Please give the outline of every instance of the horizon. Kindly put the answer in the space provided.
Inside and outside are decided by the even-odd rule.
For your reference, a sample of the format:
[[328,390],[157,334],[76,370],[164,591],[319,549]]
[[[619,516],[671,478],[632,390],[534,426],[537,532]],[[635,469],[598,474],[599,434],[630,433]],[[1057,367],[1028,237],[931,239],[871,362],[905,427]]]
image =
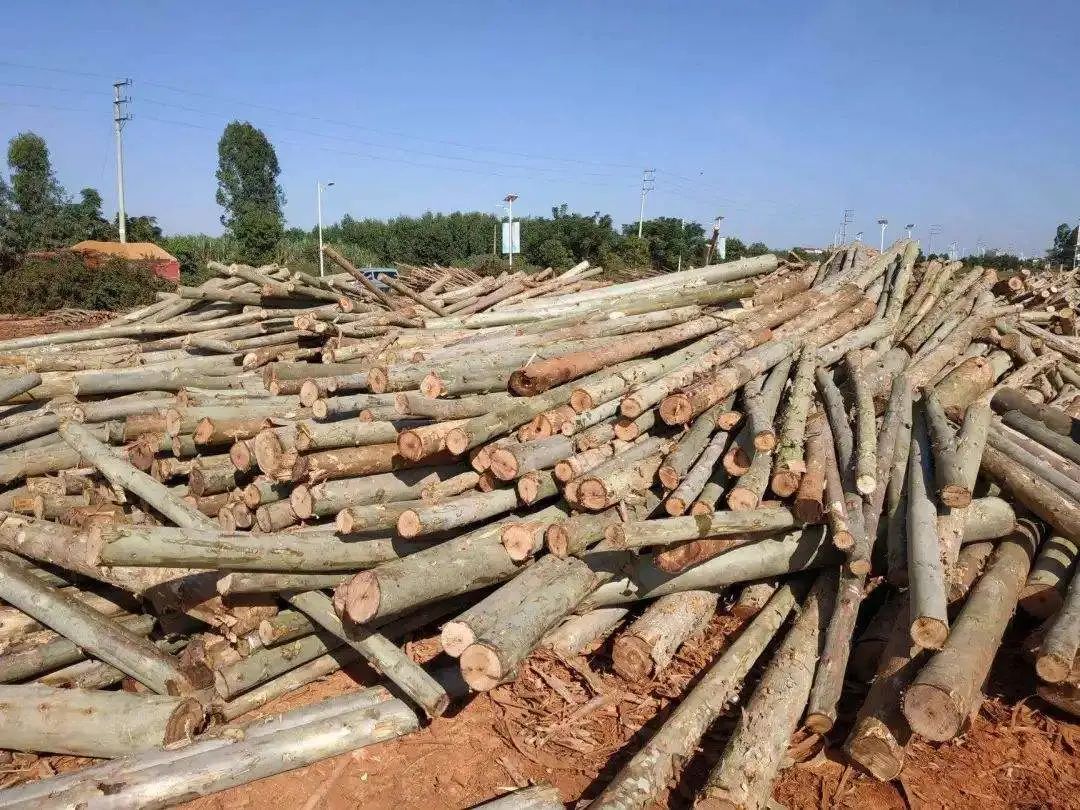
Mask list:
[[[560,203],[583,215],[599,210],[620,225],[637,221],[643,168],[658,170],[644,215],[684,218],[710,228],[714,215],[725,215],[722,233],[775,246],[821,246],[832,242],[844,209],[855,209],[848,233],[876,246],[879,216],[888,217],[890,243],[909,221],[927,253],[929,225],[940,225],[934,253],[956,241],[965,256],[980,248],[1042,256],[1059,221],[1075,225],[1080,174],[1069,134],[1079,114],[1065,103],[1075,85],[1067,34],[1080,20],[1080,11],[1055,2],[1019,12],[1002,2],[981,4],[977,14],[922,2],[897,10],[865,9],[848,2],[758,10],[695,4],[673,9],[644,5],[451,8],[430,4],[411,9],[322,5],[317,16],[285,4],[132,8],[119,19],[104,18],[97,6],[73,3],[59,23],[41,6],[17,1],[7,12],[13,30],[42,31],[0,58],[0,138],[31,130],[46,138],[58,180],[71,195],[87,185],[101,192],[110,218],[116,208],[111,82],[131,77],[131,120],[124,129],[127,214],[156,216],[165,233],[221,233],[214,197],[217,140],[228,120],[248,121],[265,132],[278,153],[288,227],[312,228],[315,218],[315,182],[336,182],[323,198],[325,222],[470,210],[501,215],[497,202],[508,192],[518,193],[515,216],[547,216]],[[102,50],[106,36],[121,46]]]

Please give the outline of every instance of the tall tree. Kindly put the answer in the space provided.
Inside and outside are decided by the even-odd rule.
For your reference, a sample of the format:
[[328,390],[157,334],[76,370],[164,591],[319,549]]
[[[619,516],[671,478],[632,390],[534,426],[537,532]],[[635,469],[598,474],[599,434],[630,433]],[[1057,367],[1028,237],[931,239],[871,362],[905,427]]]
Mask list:
[[57,214],[66,202],[63,191],[54,175],[47,146],[43,138],[31,132],[17,134],[9,143],[7,157],[11,180],[11,194],[15,209],[13,221],[22,251],[60,246],[64,240]]
[[1077,229],[1072,227],[1067,223],[1062,223],[1057,226],[1052,246],[1047,250],[1047,261],[1051,264],[1064,264],[1071,265],[1078,236]]
[[280,169],[275,150],[263,132],[247,122],[233,121],[225,129],[218,143],[219,165],[216,175],[218,182],[216,201],[226,210],[220,220],[237,240],[242,256],[237,257],[249,262],[262,262],[269,259],[275,246],[284,234],[284,216],[282,210],[285,201],[284,194],[278,180]]

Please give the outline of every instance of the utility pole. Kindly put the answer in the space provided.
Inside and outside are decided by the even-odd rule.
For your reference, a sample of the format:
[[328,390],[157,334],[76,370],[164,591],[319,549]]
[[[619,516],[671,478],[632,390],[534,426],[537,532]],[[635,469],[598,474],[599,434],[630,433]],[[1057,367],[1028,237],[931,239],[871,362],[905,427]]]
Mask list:
[[880,239],[880,252],[883,254],[884,250],[885,233],[888,223],[888,219],[884,217],[877,219],[877,222],[881,228]]
[[323,224],[321,198],[323,189],[333,186],[334,182],[329,182],[324,185],[321,181],[317,181],[317,214],[319,253],[319,274],[320,278],[324,276],[325,272],[325,261],[323,251]]
[[1077,238],[1074,246],[1073,267],[1074,272],[1080,269],[1080,226],[1078,226],[1077,233]]
[[121,95],[121,89],[132,85],[130,78],[125,80],[113,83],[114,91],[114,122],[116,146],[116,158],[118,193],[118,221],[119,239],[122,244],[127,242],[123,157],[122,130],[125,123],[131,119],[123,105],[129,103],[131,98]]
[[847,226],[853,222],[854,209],[843,209],[839,238],[840,244],[845,244],[847,240]]
[[941,226],[937,224],[933,224],[929,226],[929,231],[927,255],[933,255],[933,246],[934,236],[941,234]]
[[709,265],[713,254],[718,245],[721,225],[721,221],[724,219],[724,215],[717,215],[715,219],[710,240],[707,247],[707,251],[705,259],[705,266]]
[[685,219],[680,217],[680,251],[678,261],[677,272],[681,272],[683,256],[683,237],[685,226]]
[[959,251],[958,242],[954,241],[950,244],[950,249],[949,254],[950,260],[955,261],[959,258]]
[[508,219],[508,233],[507,237],[509,260],[509,269],[512,273],[514,249],[514,236],[513,225],[512,204],[519,196],[515,194],[509,194],[503,199],[507,203]]
[[645,201],[647,193],[654,189],[655,169],[644,169],[642,179],[640,208],[639,215],[638,238],[642,238]]

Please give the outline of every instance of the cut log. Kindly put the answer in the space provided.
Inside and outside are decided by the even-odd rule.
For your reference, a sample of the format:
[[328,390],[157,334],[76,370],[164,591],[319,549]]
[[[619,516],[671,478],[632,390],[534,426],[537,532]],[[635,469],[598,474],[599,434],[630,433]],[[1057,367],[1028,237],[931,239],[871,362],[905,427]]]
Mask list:
[[9,750],[42,752],[101,758],[121,757],[190,739],[203,725],[204,711],[195,699],[160,695],[85,689],[59,689],[33,684],[0,687],[0,746]]
[[580,654],[589,647],[610,635],[628,613],[627,608],[602,608],[590,611],[584,614],[571,616],[544,636],[540,643],[540,647],[548,647],[561,656],[572,656]]
[[1072,578],[1080,548],[1076,541],[1052,534],[1040,548],[1019,598],[1019,605],[1028,614],[1043,620],[1056,616],[1063,606],[1065,593]]
[[828,621],[806,711],[805,724],[812,730],[823,735],[832,729],[837,719],[837,709],[847,670],[851,649],[851,642],[859,607],[863,599],[866,576],[842,573],[833,611]]
[[630,681],[638,682],[650,679],[662,672],[683,642],[702,630],[715,612],[718,597],[715,592],[691,590],[662,597],[654,603],[617,638],[612,649],[612,661],[615,672]]
[[937,529],[937,511],[931,498],[933,475],[931,464],[931,452],[925,417],[921,410],[915,412],[906,480],[908,493],[907,522],[908,579],[911,589],[911,639],[926,649],[940,649],[949,635],[945,581],[941,544]]

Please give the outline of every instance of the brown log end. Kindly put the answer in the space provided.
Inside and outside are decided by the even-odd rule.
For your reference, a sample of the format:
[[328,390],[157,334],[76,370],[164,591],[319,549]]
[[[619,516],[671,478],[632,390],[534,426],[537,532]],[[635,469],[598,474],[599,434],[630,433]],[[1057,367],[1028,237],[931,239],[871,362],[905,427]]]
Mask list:
[[729,537],[714,537],[688,541],[680,545],[670,547],[654,556],[653,563],[659,569],[667,573],[678,573],[694,565],[702,563],[719,555],[732,548],[736,543],[736,539]]
[[911,622],[910,634],[913,642],[923,649],[941,649],[948,637],[949,631],[948,625],[940,619],[928,617],[918,617]]
[[958,484],[947,484],[941,488],[939,495],[942,502],[946,505],[953,508],[963,508],[969,506],[972,499],[972,495],[970,490]]
[[572,392],[570,398],[569,403],[575,412],[580,413],[590,410],[594,407],[593,399],[589,393],[581,389]]
[[693,407],[689,397],[681,393],[666,396],[661,402],[658,410],[662,420],[669,425],[680,425],[689,422],[693,415]]
[[501,531],[501,542],[512,560],[521,561],[528,559],[535,553],[535,539],[538,534],[543,535],[543,525],[536,522],[520,522],[506,525]]
[[377,576],[372,571],[363,571],[340,583],[335,589],[333,597],[333,606],[339,617],[360,624],[370,621],[378,612],[381,595]]
[[662,465],[657,472],[657,476],[663,486],[669,490],[673,490],[677,487],[681,480],[681,476],[678,471],[671,467]]
[[631,419],[622,415],[614,423],[613,430],[615,437],[620,440],[629,442],[637,439],[641,432],[640,427]]
[[556,462],[554,466],[554,475],[557,480],[564,483],[572,480],[575,476],[574,470],[572,464],[564,459]]
[[960,731],[967,715],[947,691],[935,685],[926,683],[915,683],[908,689],[903,698],[903,713],[913,731],[919,735],[931,741],[944,742],[954,738]]
[[596,511],[606,508],[609,504],[609,496],[605,484],[601,479],[593,478],[587,478],[581,481],[577,489],[577,502],[585,508]]
[[756,450],[764,452],[772,451],[775,447],[777,442],[776,435],[773,429],[757,432],[753,438],[753,444]]
[[196,426],[193,432],[193,438],[196,444],[204,444],[209,441],[214,431],[214,426],[212,420],[208,418],[203,418]]
[[471,688],[477,691],[488,691],[501,683],[507,676],[499,659],[497,652],[483,643],[474,643],[462,652],[459,658],[462,677]]
[[732,511],[745,511],[756,509],[759,504],[759,497],[755,492],[745,487],[739,486],[734,486],[728,495],[727,500],[727,504]]
[[654,663],[650,653],[650,647],[643,639],[629,633],[625,633],[615,640],[612,649],[612,659],[613,667],[620,676],[630,681],[641,681],[648,680],[652,675],[654,668]]
[[442,627],[440,639],[445,653],[456,658],[461,656],[466,649],[475,643],[476,639],[475,634],[466,623],[459,621],[449,621]]
[[777,495],[783,498],[789,497],[797,492],[802,477],[801,474],[790,470],[778,470],[773,475],[770,482],[770,488]]
[[854,537],[849,531],[842,529],[831,533],[831,541],[834,547],[840,550],[845,551],[851,549],[854,545]]
[[715,507],[711,504],[705,501],[695,501],[690,508],[690,515],[712,515],[715,511]]
[[1021,608],[1028,614],[1038,619],[1047,619],[1059,612],[1063,603],[1062,593],[1055,587],[1040,583],[1027,585],[1021,592],[1018,603]]
[[722,460],[723,467],[728,474],[736,477],[744,474],[750,469],[751,457],[736,443],[726,452]]
[[550,385],[546,383],[544,379],[531,377],[526,368],[516,369],[511,375],[508,386],[511,391],[519,396],[534,396],[548,389]]
[[738,411],[727,411],[717,415],[715,422],[716,427],[721,430],[730,431],[739,425],[742,420],[743,414]]
[[545,540],[548,550],[553,554],[560,557],[564,557],[568,556],[570,538],[568,532],[563,524],[558,522],[550,525],[545,532]]
[[202,727],[206,718],[206,714],[200,703],[192,697],[179,703],[166,722],[164,733],[163,744],[174,743],[191,739]]
[[397,531],[400,536],[405,537],[414,537],[420,534],[423,528],[418,513],[414,510],[407,510],[399,516],[397,523]]
[[796,518],[803,523],[814,524],[820,523],[823,517],[823,505],[820,499],[816,499],[809,497],[796,497],[793,507],[793,512]]
[[665,509],[669,516],[676,517],[684,514],[688,505],[684,498],[671,496],[667,498],[664,503]]
[[219,515],[231,514],[235,529],[250,529],[254,520],[252,510],[243,503],[235,503],[230,506],[222,509]]
[[742,810],[741,806],[724,795],[720,794],[716,795],[707,795],[698,799],[694,806],[694,810]]
[[447,389],[437,372],[431,370],[424,378],[421,382],[419,388],[420,392],[425,396],[431,398],[437,398],[446,394]]
[[[468,433],[462,428],[455,428],[448,433],[445,439],[445,446],[448,451],[454,455],[460,455],[464,453],[469,449],[470,437]],[[483,472],[483,469],[477,469],[477,472]]]
[[311,407],[315,402],[321,398],[321,393],[317,382],[313,379],[305,379],[301,385],[299,395],[300,403],[305,407]]
[[864,557],[852,557],[847,559],[846,566],[849,572],[856,576],[865,576],[869,575],[871,568],[871,561]]
[[144,437],[128,446],[128,459],[130,463],[138,469],[144,471],[150,470],[155,456],[155,445],[159,443],[154,441],[152,437]]
[[627,535],[625,527],[621,524],[615,523],[604,528],[604,539],[614,545],[621,547],[625,547],[627,540]]
[[419,461],[424,458],[426,451],[422,435],[416,431],[411,429],[401,431],[398,435],[397,440],[398,453],[403,457],[412,461]]
[[386,368],[381,366],[376,366],[368,370],[367,375],[367,384],[371,391],[375,393],[385,393],[388,385],[388,374]]
[[1040,651],[1036,659],[1036,672],[1040,679],[1048,683],[1060,683],[1068,678],[1073,662],[1064,660],[1061,656],[1051,653],[1044,653]]
[[188,483],[189,492],[193,495],[198,496],[204,495],[207,486],[202,469],[196,466],[191,469],[189,474]]
[[274,431],[266,429],[259,432],[249,443],[260,471],[268,475],[273,475],[279,470],[284,450],[281,440]]
[[896,739],[885,724],[876,718],[868,717],[860,720],[854,728],[845,745],[845,749],[851,759],[880,781],[890,781],[898,777],[902,769],[904,761],[904,748]]
[[626,418],[633,419],[641,415],[647,408],[631,394],[622,399],[619,406],[620,415]]
[[519,469],[518,459],[511,451],[503,447],[499,447],[491,451],[488,469],[493,473],[495,477],[502,481],[512,481],[518,477]]
[[499,482],[490,470],[485,470],[479,474],[476,485],[476,489],[481,492],[489,492],[497,488]]
[[251,469],[255,462],[248,440],[238,440],[231,445],[229,451],[230,460],[236,470],[240,472],[245,472]]
[[835,723],[835,718],[827,714],[820,712],[809,712],[805,718],[804,725],[812,731],[819,734],[824,734],[830,731],[833,727]]

